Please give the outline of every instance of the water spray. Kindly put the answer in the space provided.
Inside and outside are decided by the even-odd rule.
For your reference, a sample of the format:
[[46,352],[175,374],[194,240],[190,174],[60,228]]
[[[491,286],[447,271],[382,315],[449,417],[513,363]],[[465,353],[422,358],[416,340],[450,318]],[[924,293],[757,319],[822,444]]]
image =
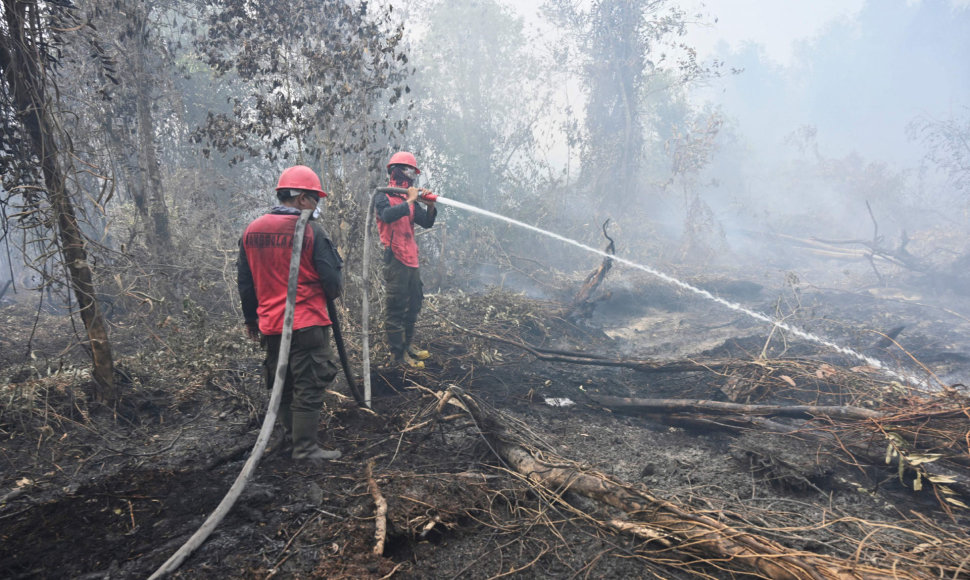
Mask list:
[[833,342],[756,311],[714,295],[708,291],[698,288],[653,268],[597,249],[560,235],[514,219],[458,201],[440,196],[434,196],[436,202],[500,220],[555,239],[646,272],[669,284],[688,291],[726,307],[790,333],[795,336],[826,347],[863,362],[869,366],[878,369],[895,380],[915,386],[926,386],[926,382],[913,375],[892,370],[879,360]]

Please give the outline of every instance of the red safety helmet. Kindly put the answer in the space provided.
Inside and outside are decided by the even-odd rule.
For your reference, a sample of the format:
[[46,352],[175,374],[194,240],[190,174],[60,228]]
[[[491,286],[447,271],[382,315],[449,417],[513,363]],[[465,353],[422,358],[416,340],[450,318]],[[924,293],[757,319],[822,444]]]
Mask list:
[[315,172],[307,166],[298,165],[290,167],[283,171],[276,186],[276,190],[287,189],[292,189],[307,190],[315,192],[321,197],[325,197],[329,194],[322,190],[321,181]]
[[419,175],[422,172],[418,168],[415,156],[411,153],[406,151],[401,151],[392,155],[387,165],[388,169],[393,165],[406,165],[414,168]]

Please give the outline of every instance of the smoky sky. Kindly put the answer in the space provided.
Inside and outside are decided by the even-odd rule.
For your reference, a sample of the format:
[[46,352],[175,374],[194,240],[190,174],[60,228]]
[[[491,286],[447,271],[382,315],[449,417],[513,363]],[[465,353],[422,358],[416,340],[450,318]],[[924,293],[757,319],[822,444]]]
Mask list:
[[870,159],[915,166],[921,155],[921,145],[906,138],[906,125],[922,116],[936,119],[965,115],[970,97],[970,8],[942,0],[925,0],[914,4],[903,0],[868,1],[854,18],[828,24],[816,37],[797,42],[789,66],[783,66],[770,59],[761,46],[752,43],[733,51],[723,44],[719,56],[731,67],[743,69],[741,74],[729,76],[713,86],[713,99],[724,107],[725,114],[736,118],[746,139],[755,147],[776,148],[786,135],[802,126],[815,127],[823,154],[838,157],[854,152]]

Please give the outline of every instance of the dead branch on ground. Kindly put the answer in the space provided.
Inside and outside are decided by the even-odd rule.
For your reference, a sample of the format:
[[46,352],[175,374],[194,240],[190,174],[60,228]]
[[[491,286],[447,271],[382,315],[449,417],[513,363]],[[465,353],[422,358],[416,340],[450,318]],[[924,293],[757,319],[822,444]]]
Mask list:
[[781,405],[766,405],[744,404],[717,401],[677,399],[649,399],[605,396],[590,394],[589,396],[594,402],[615,410],[664,411],[688,411],[704,413],[753,415],[760,416],[782,416],[804,418],[819,416],[837,417],[845,419],[876,419],[884,417],[885,413],[864,408],[847,406]]
[[[765,429],[803,439],[815,439],[835,451],[843,452],[852,464],[857,465],[860,461],[872,465],[896,464],[900,482],[919,492],[925,484],[931,486],[943,508],[949,510],[950,506],[967,507],[957,496],[970,497],[970,475],[960,465],[966,466],[970,455],[958,445],[970,434],[965,421],[970,404],[955,404],[949,407],[934,406],[922,409],[914,408],[892,412],[844,406],[780,405],[745,405],[716,401],[669,399],[644,399],[602,396],[589,393],[590,400],[613,410],[649,413],[663,412],[663,421],[707,428],[714,426],[720,429]],[[815,419],[788,425],[755,419],[755,417],[778,416]]]
[[379,556],[383,554],[386,537],[386,530],[387,522],[386,518],[387,508],[387,503],[383,496],[373,475],[373,470],[375,461],[373,458],[366,464],[366,474],[368,489],[374,501],[376,507],[375,524],[375,545],[373,549],[373,554]]
[[[474,331],[449,321],[453,325],[468,335],[516,347],[526,351],[540,360],[548,362],[558,362],[581,365],[627,368],[640,372],[649,373],[722,372],[753,368],[762,370],[769,374],[775,369],[787,366],[803,367],[805,373],[820,376],[825,374],[830,376],[840,372],[838,368],[824,362],[805,359],[758,359],[750,360],[734,359],[695,361],[687,359],[678,361],[666,362],[632,359],[614,359],[592,353],[546,349],[496,335]],[[859,365],[850,370],[861,372],[870,372],[876,369]]]
[[857,579],[888,580],[929,578],[918,565],[906,570],[894,562],[891,569],[866,565],[859,562],[793,550],[766,538],[739,529],[703,513],[699,513],[654,496],[644,486],[619,482],[604,474],[532,449],[504,428],[497,416],[489,414],[471,397],[455,387],[448,390],[452,397],[460,399],[493,448],[509,466],[520,474],[546,498],[552,492],[562,503],[565,490],[586,496],[623,511],[636,520],[622,523],[612,527],[626,529],[651,542],[657,542],[661,551],[673,550],[693,556],[701,562],[714,563],[720,568],[743,573],[753,573],[784,580]]

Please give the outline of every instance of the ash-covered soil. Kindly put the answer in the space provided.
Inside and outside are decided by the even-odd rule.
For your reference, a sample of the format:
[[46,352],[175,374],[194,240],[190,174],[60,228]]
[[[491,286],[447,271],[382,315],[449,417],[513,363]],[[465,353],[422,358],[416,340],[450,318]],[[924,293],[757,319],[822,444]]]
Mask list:
[[[569,320],[561,305],[507,292],[429,295],[418,334],[434,355],[425,371],[405,373],[380,366],[372,368],[373,412],[356,408],[340,376],[321,422],[321,441],[345,454],[322,469],[295,464],[272,443],[241,498],[212,536],[172,576],[182,578],[450,578],[755,577],[727,561],[700,557],[667,540],[650,540],[603,525],[617,518],[636,520],[649,514],[626,514],[569,489],[540,489],[503,460],[486,428],[458,406],[440,403],[445,392],[458,388],[545,458],[591,469],[682,507],[799,552],[950,578],[970,576],[970,511],[944,501],[931,485],[915,492],[911,472],[842,453],[837,442],[787,438],[758,426],[691,421],[691,413],[645,413],[605,408],[595,396],[731,401],[747,385],[742,403],[832,403],[880,409],[882,394],[910,389],[857,361],[705,300],[633,276],[604,285],[604,296],[586,321]],[[147,332],[132,322],[112,329],[125,400],[113,410],[86,401],[90,378],[67,317],[42,314],[38,324],[30,304],[0,307],[3,409],[0,413],[0,578],[148,578],[200,526],[230,488],[255,442],[268,399],[259,375],[261,355],[234,321],[196,320]],[[958,299],[931,308],[925,301],[791,285],[783,288],[723,284],[711,292],[896,365],[965,401],[970,339],[967,305]],[[856,368],[854,386],[873,384],[872,394],[823,392],[786,370],[769,372],[772,381],[720,370],[664,373],[538,360],[532,353],[489,336],[556,351],[593,353],[611,358],[662,361],[695,360],[823,361],[812,368],[824,384],[828,370]],[[376,553],[375,487],[387,503],[387,533],[382,550]],[[920,389],[891,400],[893,406],[937,396]],[[359,338],[351,327],[344,330],[359,370]],[[879,344],[879,337],[902,324],[895,342]],[[871,440],[880,455],[887,441]]]

